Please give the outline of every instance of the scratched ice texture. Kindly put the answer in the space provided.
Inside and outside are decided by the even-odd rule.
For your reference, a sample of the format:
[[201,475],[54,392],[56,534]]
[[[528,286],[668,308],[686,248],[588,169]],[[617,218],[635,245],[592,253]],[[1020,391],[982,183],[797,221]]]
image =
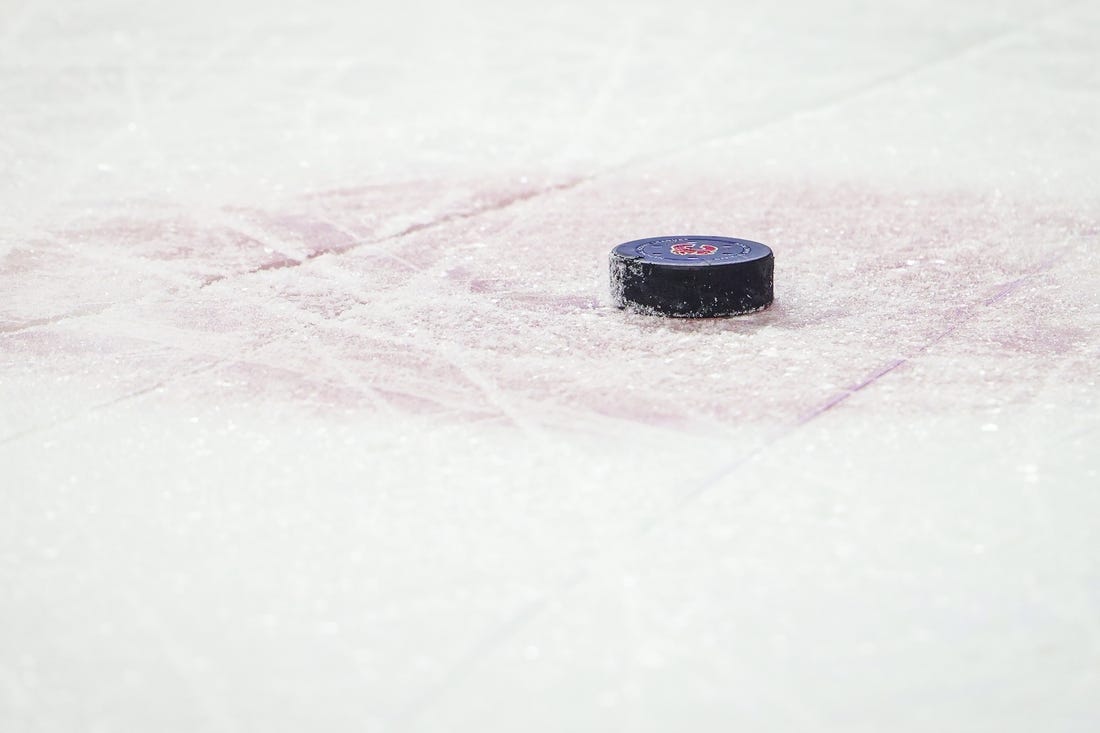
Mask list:
[[[655,2],[193,2],[188,3],[0,1],[0,731],[366,731],[1096,731],[1100,725],[1100,417],[1097,385],[1100,302],[1100,6],[1091,2]],[[765,241],[776,251],[776,305],[744,318],[678,322],[620,312],[609,305],[606,254],[619,241],[684,232]]]

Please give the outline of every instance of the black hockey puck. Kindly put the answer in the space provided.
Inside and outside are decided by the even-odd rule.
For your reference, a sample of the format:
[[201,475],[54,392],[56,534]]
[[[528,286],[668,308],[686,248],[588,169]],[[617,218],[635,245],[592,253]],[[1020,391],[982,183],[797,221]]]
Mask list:
[[637,240],[618,245],[611,251],[610,262],[612,299],[617,306],[642,313],[678,317],[714,317],[744,314],[767,308],[773,300],[773,278],[774,256],[769,246],[748,240],[711,236],[669,236]]

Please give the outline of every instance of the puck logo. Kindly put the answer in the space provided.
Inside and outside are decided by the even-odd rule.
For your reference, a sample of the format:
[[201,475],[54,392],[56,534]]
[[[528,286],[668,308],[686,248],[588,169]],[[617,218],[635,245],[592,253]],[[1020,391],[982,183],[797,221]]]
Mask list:
[[719,248],[713,245],[694,242],[683,242],[671,246],[670,250],[672,254],[679,255],[709,256],[715,254]]

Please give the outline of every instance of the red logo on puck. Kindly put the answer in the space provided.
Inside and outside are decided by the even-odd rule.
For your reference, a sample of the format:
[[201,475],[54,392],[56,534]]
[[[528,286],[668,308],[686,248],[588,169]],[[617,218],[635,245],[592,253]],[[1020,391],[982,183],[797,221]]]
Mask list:
[[679,255],[686,255],[707,256],[715,254],[719,248],[713,245],[693,242],[683,242],[671,246],[670,250],[672,254]]

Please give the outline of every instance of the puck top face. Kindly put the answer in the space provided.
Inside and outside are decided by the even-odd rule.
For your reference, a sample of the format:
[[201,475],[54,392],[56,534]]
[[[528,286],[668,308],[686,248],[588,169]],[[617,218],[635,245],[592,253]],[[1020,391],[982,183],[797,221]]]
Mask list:
[[690,236],[686,235],[649,238],[624,243],[615,247],[613,251],[618,256],[657,265],[692,267],[702,267],[750,262],[772,256],[772,251],[766,245],[748,240],[711,236]]

